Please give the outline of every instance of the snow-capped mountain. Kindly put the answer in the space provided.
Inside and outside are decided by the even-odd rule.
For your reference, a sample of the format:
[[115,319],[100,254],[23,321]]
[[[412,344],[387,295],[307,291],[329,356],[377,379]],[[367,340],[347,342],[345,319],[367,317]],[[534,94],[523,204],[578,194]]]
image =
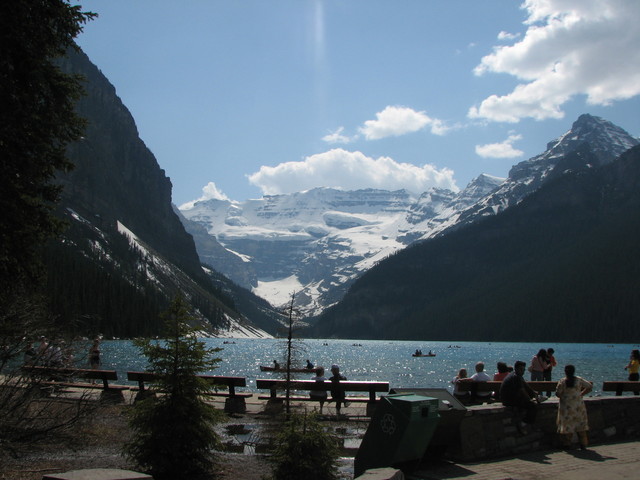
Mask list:
[[[353,191],[319,188],[287,195],[268,196],[240,203],[220,200],[201,201],[182,208],[186,228],[194,235],[199,253],[204,262],[208,262],[237,282],[276,305],[284,305],[295,291],[297,304],[306,314],[316,314],[340,299],[350,281],[382,259],[404,247],[425,233],[422,229],[434,218],[455,213],[473,203],[500,185],[503,179],[482,175],[460,193],[435,188],[418,196],[404,190],[388,191],[370,189]],[[205,246],[201,233],[197,235],[198,226],[203,227],[228,251],[236,255],[235,263],[226,256],[220,265],[220,249]]]
[[[417,196],[404,190],[392,192],[372,189],[349,191],[321,188],[285,195],[268,196],[240,203],[220,200],[199,201],[181,208],[186,229],[194,235],[198,252],[203,262],[210,263],[239,284],[249,288],[275,305],[284,305],[295,292],[298,306],[306,314],[317,314],[340,299],[353,279],[386,257],[414,242],[434,237],[489,215],[493,215],[519,202],[547,181],[566,171],[606,164],[639,142],[622,129],[603,119],[586,114],[579,117],[568,132],[548,144],[545,152],[513,166],[507,180],[483,174],[472,181],[464,190],[457,192],[434,188]],[[589,148],[598,160],[598,165],[567,164],[566,155],[580,148]]]
[[[541,154],[513,166],[506,181],[497,189],[483,199],[462,212],[456,217],[452,217],[443,222],[443,228],[427,235],[434,236],[449,228],[473,223],[483,216],[492,215],[520,202],[523,198],[540,188],[543,183],[568,171],[597,167],[607,164],[632,147],[640,143],[638,139],[633,137],[621,128],[606,120],[584,113],[573,124],[570,130],[563,135],[547,144],[547,150]],[[588,149],[597,158],[597,164],[576,164],[566,160],[567,154],[582,148]]]

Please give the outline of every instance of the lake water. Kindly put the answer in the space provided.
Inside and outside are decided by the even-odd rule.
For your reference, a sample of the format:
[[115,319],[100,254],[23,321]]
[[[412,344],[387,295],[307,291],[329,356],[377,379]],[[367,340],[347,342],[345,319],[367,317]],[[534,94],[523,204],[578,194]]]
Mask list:
[[[594,383],[594,394],[600,394],[603,380],[627,380],[627,374],[624,368],[628,362],[631,349],[640,347],[630,344],[562,344],[466,342],[367,341],[361,340],[314,340],[295,340],[297,364],[302,367],[308,357],[316,366],[324,366],[327,372],[332,363],[340,364],[342,373],[350,380],[365,380],[388,381],[392,388],[451,388],[451,381],[460,368],[466,368],[472,375],[476,361],[484,361],[488,374],[493,375],[497,361],[504,361],[511,366],[517,359],[529,363],[533,355],[541,348],[553,347],[558,365],[553,373],[553,380],[559,380],[563,375],[564,364],[576,365],[576,374]],[[271,365],[275,358],[283,365],[286,347],[286,341],[279,339],[232,339],[233,344],[224,344],[224,339],[203,339],[207,346],[224,348],[218,355],[222,359],[218,368],[208,374],[247,377],[248,390],[255,390],[255,379],[283,375],[259,371],[259,365]],[[104,340],[101,347],[104,369],[117,369],[119,379],[126,382],[126,371],[145,370],[146,359],[140,356],[139,350],[126,340]],[[432,350],[436,357],[411,357],[417,348],[425,353]],[[296,378],[310,378],[310,374],[296,374]]]

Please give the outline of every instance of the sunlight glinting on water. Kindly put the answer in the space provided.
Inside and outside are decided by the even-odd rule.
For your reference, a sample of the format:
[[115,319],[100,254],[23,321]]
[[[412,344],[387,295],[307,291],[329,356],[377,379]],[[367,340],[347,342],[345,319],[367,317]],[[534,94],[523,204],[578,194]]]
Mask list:
[[[563,375],[563,367],[568,364],[574,364],[578,375],[594,383],[594,394],[600,394],[603,380],[626,380],[627,374],[623,367],[628,363],[630,351],[635,345],[506,343],[474,342],[378,341],[352,340],[295,340],[294,366],[303,367],[307,358],[317,366],[324,366],[327,379],[330,375],[331,364],[340,364],[342,374],[350,380],[365,380],[388,381],[392,388],[451,388],[451,381],[460,368],[466,368],[471,376],[474,372],[474,367],[477,361],[485,362],[487,372],[491,375],[496,372],[496,362],[504,361],[511,366],[517,359],[529,363],[532,357],[541,348],[553,347],[558,364],[553,373],[553,380],[559,380]],[[246,377],[249,390],[255,389],[255,378],[281,378],[281,373],[260,372],[259,365],[272,365],[274,358],[284,365],[286,356],[286,342],[281,339],[225,339],[231,343],[225,344],[223,339],[205,339],[206,345],[211,348],[220,346],[222,350],[217,354],[222,360],[216,370],[207,373],[211,374]],[[117,370],[120,381],[126,381],[126,371],[145,369],[146,363],[132,343],[126,340],[103,341],[102,348],[103,368]],[[424,353],[433,352],[436,357],[411,357],[417,348]],[[295,378],[311,378],[311,374],[297,373]]]

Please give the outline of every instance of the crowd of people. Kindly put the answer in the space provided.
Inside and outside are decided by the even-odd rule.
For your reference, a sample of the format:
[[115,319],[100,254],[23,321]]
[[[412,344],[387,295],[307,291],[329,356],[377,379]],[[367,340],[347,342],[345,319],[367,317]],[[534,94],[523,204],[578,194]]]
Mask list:
[[[476,373],[468,378],[466,369],[462,368],[452,381],[454,387],[453,395],[465,404],[474,403],[483,403],[489,399],[501,402],[504,406],[511,407],[516,415],[517,428],[522,434],[535,422],[538,404],[546,400],[552,394],[548,391],[546,396],[540,394],[531,387],[525,379],[525,373],[528,369],[531,382],[542,381],[552,381],[552,371],[557,365],[554,348],[539,349],[528,364],[518,359],[511,368],[504,362],[497,362],[497,371],[491,380],[501,382],[497,392],[477,392],[473,396],[468,390],[460,388],[461,382],[488,381],[492,378],[484,371],[484,362],[478,362],[475,366]],[[558,409],[556,421],[558,433],[563,447],[569,448],[575,433],[581,449],[588,448],[588,425],[587,410],[582,398],[592,390],[592,383],[576,375],[576,366],[569,364],[564,366],[564,377],[558,380],[555,391],[558,401]],[[640,381],[640,351],[635,349],[631,352],[629,364],[625,368],[628,372],[630,381]]]

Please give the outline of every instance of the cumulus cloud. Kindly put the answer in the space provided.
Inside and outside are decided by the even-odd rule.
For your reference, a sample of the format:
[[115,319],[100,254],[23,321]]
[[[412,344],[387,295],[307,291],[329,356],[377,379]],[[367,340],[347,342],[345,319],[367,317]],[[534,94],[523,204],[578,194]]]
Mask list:
[[358,129],[364,135],[367,140],[375,140],[393,136],[399,136],[418,131],[428,126],[433,134],[442,135],[446,133],[447,129],[443,122],[437,119],[430,118],[423,110],[419,112],[407,107],[395,106],[387,106],[383,111],[376,113],[376,120],[366,120],[363,126]]
[[498,35],[498,39],[501,40],[513,40],[519,37],[520,35],[519,33],[515,33],[515,34],[504,31],[501,31]]
[[586,95],[588,104],[607,105],[614,101],[627,99],[640,94],[640,29],[637,25],[640,14],[640,2],[625,0],[525,0],[523,5],[528,14],[526,34],[518,43],[493,48],[494,52],[484,57],[474,71],[479,76],[489,72],[511,74],[523,82],[506,95],[493,94],[468,111],[468,117],[507,122],[517,122],[523,118],[530,117],[538,120],[563,117],[562,105],[577,95]]
[[203,194],[201,197],[195,200],[187,202],[179,207],[180,210],[192,208],[195,203],[201,201],[205,201],[213,199],[227,201],[231,200],[216,186],[214,182],[210,182],[202,188]]
[[336,131],[327,135],[321,138],[322,140],[330,144],[347,144],[357,139],[357,136],[350,137],[345,135],[343,135],[344,127],[339,127]]
[[259,171],[248,176],[250,183],[260,188],[265,195],[289,193],[323,186],[349,190],[368,188],[375,188],[391,190],[404,189],[420,194],[432,187],[446,188],[457,191],[452,170],[445,168],[440,169],[428,164],[421,167],[411,164],[398,162],[388,157],[371,158],[358,151],[349,151],[338,148],[326,152],[306,157],[303,161],[282,163],[274,167],[262,166]]
[[509,136],[504,142],[481,145],[476,145],[475,150],[476,154],[484,158],[514,158],[523,155],[524,152],[513,147],[514,142],[522,139],[522,136],[513,134]]

